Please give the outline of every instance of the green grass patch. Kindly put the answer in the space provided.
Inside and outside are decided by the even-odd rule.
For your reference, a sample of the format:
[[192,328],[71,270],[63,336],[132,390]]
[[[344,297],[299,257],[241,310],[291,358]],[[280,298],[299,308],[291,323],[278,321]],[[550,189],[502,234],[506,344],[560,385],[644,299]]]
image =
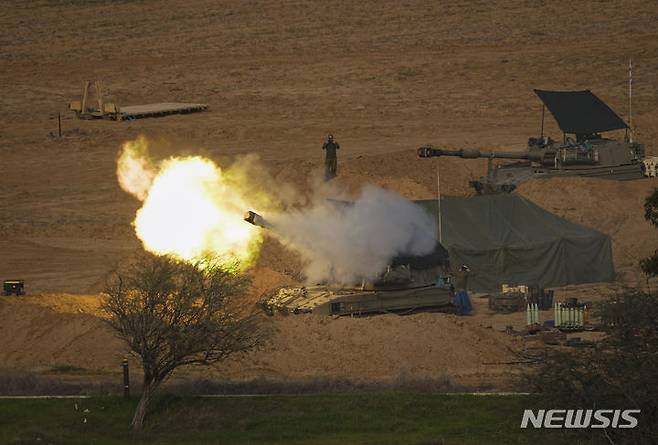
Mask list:
[[343,394],[210,398],[200,398],[165,395],[155,400],[144,431],[134,435],[128,427],[136,401],[117,398],[97,398],[81,400],[57,399],[0,400],[0,443],[4,444],[103,445],[132,443],[165,445],[232,444],[348,445],[363,444],[513,444],[536,443],[537,432],[519,429],[522,410],[529,405],[526,397],[437,395],[402,393],[347,393]]

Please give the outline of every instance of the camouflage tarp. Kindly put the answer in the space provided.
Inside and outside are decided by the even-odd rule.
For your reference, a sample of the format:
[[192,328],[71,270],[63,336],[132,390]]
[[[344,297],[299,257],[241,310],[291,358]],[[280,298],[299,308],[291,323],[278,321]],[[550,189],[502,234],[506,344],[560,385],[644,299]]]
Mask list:
[[[443,198],[441,202],[442,215],[442,244],[448,250],[453,268],[465,263],[470,267],[469,288],[476,291],[498,291],[502,284],[516,285],[521,284],[546,288],[571,284],[612,281],[615,277],[610,238],[595,230],[565,220],[516,194],[480,195],[472,198]],[[437,200],[415,201],[436,219],[437,216]]]

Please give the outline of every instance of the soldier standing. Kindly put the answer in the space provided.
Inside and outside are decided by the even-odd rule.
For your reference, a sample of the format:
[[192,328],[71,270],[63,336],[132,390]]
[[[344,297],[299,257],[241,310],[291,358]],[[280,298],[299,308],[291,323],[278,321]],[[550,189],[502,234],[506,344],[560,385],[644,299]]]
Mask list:
[[468,283],[468,276],[470,272],[470,268],[463,264],[458,271],[453,274],[454,283],[454,291],[453,304],[457,309],[459,314],[465,315],[470,313],[472,310],[472,305],[467,291]]
[[323,144],[322,149],[325,150],[325,180],[329,180],[336,177],[337,171],[337,151],[340,147],[338,143],[334,139],[332,134],[328,134],[327,141]]

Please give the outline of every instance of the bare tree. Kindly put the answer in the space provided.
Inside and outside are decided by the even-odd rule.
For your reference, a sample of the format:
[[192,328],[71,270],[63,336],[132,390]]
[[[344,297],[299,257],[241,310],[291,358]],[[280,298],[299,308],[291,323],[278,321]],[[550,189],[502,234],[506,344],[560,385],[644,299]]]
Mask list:
[[107,312],[109,324],[128,345],[131,351],[140,358],[143,366],[143,391],[131,423],[133,430],[141,429],[151,397],[161,384],[178,368],[185,365],[217,363],[234,354],[254,349],[264,338],[264,331],[255,312],[239,305],[237,297],[244,293],[247,281],[243,276],[233,273],[210,260],[195,264],[190,264],[165,256],[145,255],[122,270],[114,273],[106,287],[103,308]]

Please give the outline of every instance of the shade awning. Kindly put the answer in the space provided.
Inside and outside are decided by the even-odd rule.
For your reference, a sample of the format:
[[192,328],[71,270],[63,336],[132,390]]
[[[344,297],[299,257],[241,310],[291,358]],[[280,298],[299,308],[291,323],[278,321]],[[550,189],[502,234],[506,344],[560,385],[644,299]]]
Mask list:
[[555,118],[560,128],[564,133],[577,134],[590,134],[619,129],[629,128],[627,124],[606,104],[589,90],[579,91],[551,91],[534,89],[534,91]]

